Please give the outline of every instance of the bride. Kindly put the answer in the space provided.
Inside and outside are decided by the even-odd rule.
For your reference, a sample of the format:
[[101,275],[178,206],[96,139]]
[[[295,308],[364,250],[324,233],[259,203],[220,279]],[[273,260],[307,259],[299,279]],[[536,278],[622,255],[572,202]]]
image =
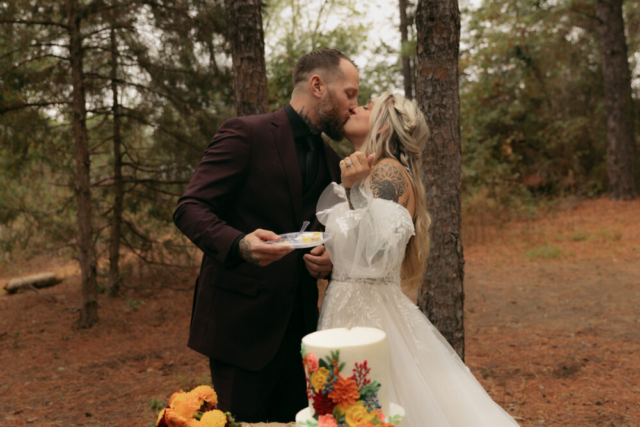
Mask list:
[[426,210],[425,193],[420,177],[421,145],[428,137],[429,131],[423,115],[414,103],[400,96],[387,93],[357,109],[344,126],[345,135],[354,145],[356,152],[341,162],[342,185],[334,184],[325,190],[318,203],[318,218],[333,237],[326,245],[334,266],[332,279],[327,289],[320,315],[318,329],[361,326],[377,327],[387,333],[390,352],[391,400],[405,408],[406,414],[405,427],[487,427],[518,426],[513,418],[492,400],[447,342],[423,314],[401,290],[401,282],[417,284],[421,278],[429,247],[428,231],[430,219]]

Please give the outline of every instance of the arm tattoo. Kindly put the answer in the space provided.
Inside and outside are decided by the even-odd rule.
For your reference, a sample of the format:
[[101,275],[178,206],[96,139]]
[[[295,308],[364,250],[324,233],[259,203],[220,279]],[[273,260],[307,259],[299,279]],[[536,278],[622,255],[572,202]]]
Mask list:
[[313,123],[309,117],[308,112],[305,112],[305,108],[303,105],[302,107],[298,112],[299,115],[302,119],[307,125],[312,133],[317,134],[321,133],[321,129]]
[[351,198],[351,188],[346,188],[345,191],[349,206],[350,209],[353,210],[355,209],[352,203]]
[[380,164],[372,171],[371,178],[371,186],[374,197],[389,200],[398,203],[400,199],[408,188],[408,185],[403,175],[402,167],[390,162],[387,162]]
[[250,247],[250,243],[246,241],[244,236],[239,243],[239,249],[240,257],[246,261],[252,264],[259,264],[259,259],[254,256]]

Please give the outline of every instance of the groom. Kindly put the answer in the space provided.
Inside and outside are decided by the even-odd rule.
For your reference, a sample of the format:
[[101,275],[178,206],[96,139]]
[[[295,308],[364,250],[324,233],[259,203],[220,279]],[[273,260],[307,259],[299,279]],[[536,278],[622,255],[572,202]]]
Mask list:
[[327,277],[333,268],[324,246],[315,247],[310,253],[274,245],[255,245],[268,240],[277,240],[277,234],[298,231],[305,220],[311,222],[310,230],[317,230],[320,226],[315,217],[316,204],[321,193],[331,182],[340,180],[339,157],[320,137],[321,131],[337,141],[342,138],[342,128],[357,105],[359,77],[356,65],[339,51],[321,48],[300,58],[293,72],[294,89],[289,104],[275,113],[230,119],[223,123],[209,145],[174,213],[174,223],[204,253],[200,273],[196,283],[188,346],[209,357],[213,384],[218,394],[220,410],[231,412],[243,422],[293,421],[297,412],[307,406],[305,378],[300,355],[301,337],[317,329],[317,279]]

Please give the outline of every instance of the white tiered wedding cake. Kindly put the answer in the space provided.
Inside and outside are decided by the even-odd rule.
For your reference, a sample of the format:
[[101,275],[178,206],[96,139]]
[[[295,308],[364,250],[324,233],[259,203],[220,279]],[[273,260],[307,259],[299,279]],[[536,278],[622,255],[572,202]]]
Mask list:
[[389,371],[388,351],[386,334],[381,330],[373,328],[355,327],[323,330],[305,336],[302,341],[302,354],[307,380],[307,392],[309,399],[309,407],[297,413],[296,422],[298,427],[331,427],[344,426],[349,427],[370,426],[401,427],[404,416],[404,408],[389,402]]

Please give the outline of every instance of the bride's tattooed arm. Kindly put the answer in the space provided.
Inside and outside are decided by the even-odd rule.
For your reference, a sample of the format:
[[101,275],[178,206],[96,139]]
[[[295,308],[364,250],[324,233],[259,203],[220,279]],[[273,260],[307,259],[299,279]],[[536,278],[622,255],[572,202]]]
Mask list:
[[[408,184],[406,180],[401,166],[394,162],[384,162],[377,165],[373,170],[371,176],[371,186],[374,197],[389,200],[398,203],[408,189]],[[407,202],[406,200],[403,207]]]
[[345,191],[349,206],[350,209],[353,210],[355,209],[352,203],[351,198],[351,188],[345,188]]

